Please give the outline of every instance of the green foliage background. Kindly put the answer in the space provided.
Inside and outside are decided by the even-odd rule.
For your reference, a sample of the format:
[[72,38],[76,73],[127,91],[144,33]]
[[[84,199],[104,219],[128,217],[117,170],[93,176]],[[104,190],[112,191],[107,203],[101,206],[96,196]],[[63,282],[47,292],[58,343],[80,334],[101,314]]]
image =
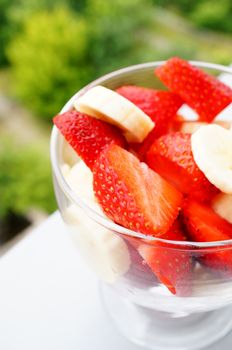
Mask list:
[[[232,53],[231,37],[232,29],[232,0],[194,0],[113,0],[0,0],[0,93],[7,94],[12,99],[28,109],[34,116],[34,120],[42,121],[50,129],[52,116],[58,112],[71,95],[87,83],[105,73],[124,66],[142,62],[164,59],[174,55],[182,56],[183,58],[210,61],[226,64],[231,63]],[[48,152],[48,142],[41,147],[41,140],[34,140],[33,145],[17,147],[17,143],[5,139],[0,120],[0,218],[10,211],[25,214],[30,207],[39,207],[51,213],[55,206],[52,190]],[[1,84],[3,73],[9,77],[7,84],[5,79]],[[8,91],[5,86],[9,85]]]
[[45,119],[50,119],[60,109],[69,96],[82,86],[88,79],[90,69],[86,63],[86,54],[88,42],[88,36],[86,22],[76,14],[65,8],[59,8],[50,13],[44,10],[33,14],[25,21],[23,31],[12,41],[7,50],[10,61],[12,65],[12,72],[14,79],[19,83],[15,85],[15,93],[29,108]]
[[173,10],[179,11],[185,16],[191,20],[195,25],[200,27],[224,32],[232,33],[232,0],[196,0],[192,1],[186,0],[172,0],[174,1],[166,0],[153,0],[154,4],[165,6]]

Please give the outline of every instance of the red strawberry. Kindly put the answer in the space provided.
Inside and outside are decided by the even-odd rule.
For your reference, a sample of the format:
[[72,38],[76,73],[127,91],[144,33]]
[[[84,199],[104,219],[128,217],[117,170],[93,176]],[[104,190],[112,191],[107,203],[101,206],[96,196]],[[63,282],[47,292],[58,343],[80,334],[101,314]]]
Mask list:
[[155,123],[155,133],[157,137],[167,132],[170,124],[179,108],[180,108],[183,102],[179,96],[170,92],[166,91],[162,91],[136,86],[123,86],[115,90],[120,94],[132,102],[137,106],[151,118]]
[[232,89],[214,77],[209,75],[205,72],[193,66],[186,61],[177,57],[174,57],[170,59],[163,65],[155,70],[155,73],[160,79],[172,92],[176,93],[191,107],[200,115],[199,119],[203,121],[210,122],[228,105],[232,102]]
[[141,163],[135,156],[116,145],[111,145],[105,148],[96,162],[93,169],[94,181],[94,191],[99,203],[107,216],[112,220],[125,227],[141,233],[159,236],[163,235],[171,226],[178,214],[182,200],[182,194],[149,168],[145,163]]
[[[182,295],[189,294],[191,287],[191,283],[192,261],[190,253],[186,247],[160,242],[146,242],[137,244],[138,251],[146,263],[151,269],[157,277],[173,294]],[[176,220],[170,230],[165,234],[163,238],[176,241],[182,241],[186,240],[186,237],[182,230],[179,220]]]
[[162,136],[154,142],[147,154],[146,158],[149,166],[184,194],[188,194],[191,196],[203,201],[211,199],[218,191],[208,180],[203,173],[198,167],[194,160],[191,148],[191,135],[186,133],[174,132]]
[[[183,211],[183,215],[185,224],[188,230],[189,237],[192,241],[201,242],[208,242],[228,240],[232,240],[232,225],[227,221],[215,213],[211,208],[199,203],[192,201],[186,201]],[[223,271],[227,270],[232,271],[232,250],[231,246],[224,247],[208,248],[207,250],[199,251],[198,258],[203,262],[211,268],[220,269]],[[195,255],[197,256],[197,251]]]
[[97,158],[106,145],[112,144],[117,144],[123,147],[126,147],[126,142],[123,136],[117,128],[108,124],[104,122],[93,118],[85,114],[82,114],[76,111],[72,110],[63,114],[58,115],[54,117],[53,121],[65,138],[90,169],[92,168]]

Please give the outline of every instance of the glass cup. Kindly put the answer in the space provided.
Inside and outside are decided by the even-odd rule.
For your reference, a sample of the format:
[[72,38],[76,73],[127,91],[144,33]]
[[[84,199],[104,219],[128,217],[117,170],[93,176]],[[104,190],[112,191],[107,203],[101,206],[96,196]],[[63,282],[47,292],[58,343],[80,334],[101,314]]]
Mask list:
[[[73,164],[79,160],[55,126],[52,131],[51,144],[51,159],[53,171],[54,186],[59,209],[80,252],[86,261],[104,281],[101,285],[101,293],[103,302],[112,320],[124,336],[135,343],[151,349],[199,349],[214,342],[229,332],[232,327],[232,240],[227,241],[203,243],[168,241],[141,234],[122,227],[112,222],[80,195],[73,190],[66,181],[65,172],[65,163]],[[100,84],[113,90],[122,85],[128,85],[132,84],[155,88],[163,88],[162,84],[153,74],[154,69],[164,62],[152,62],[122,69],[104,76],[88,85],[72,97],[63,108],[61,113],[72,109],[74,100],[90,88]],[[195,66],[199,67],[214,75],[223,73],[232,74],[232,70],[223,66],[202,62],[190,62]],[[155,268],[156,276],[145,262],[141,256],[141,248],[150,251],[156,262]],[[160,280],[167,284],[173,285],[173,277],[175,288],[170,291]],[[156,257],[161,258],[161,262],[157,261]],[[103,265],[101,258],[105,259]]]

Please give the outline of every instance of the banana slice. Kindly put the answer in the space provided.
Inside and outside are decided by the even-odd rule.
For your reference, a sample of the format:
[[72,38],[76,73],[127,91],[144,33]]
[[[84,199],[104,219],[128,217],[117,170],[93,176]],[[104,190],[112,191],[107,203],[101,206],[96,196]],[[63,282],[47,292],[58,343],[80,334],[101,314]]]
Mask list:
[[221,193],[214,198],[214,199],[212,203],[212,207],[216,213],[226,220],[232,224],[232,195]]
[[181,132],[193,134],[195,132],[201,127],[205,125],[207,125],[207,123],[201,122],[189,121],[185,121],[187,122],[183,122],[183,124],[181,126],[180,130]]
[[91,116],[113,124],[117,126],[123,130],[128,141],[133,142],[142,142],[153,128],[155,123],[140,109],[134,104],[116,92],[102,86],[97,86],[92,88],[74,102],[74,107],[77,111],[85,113]]
[[[128,271],[130,264],[130,255],[126,244],[123,239],[111,231],[98,224],[88,217],[83,210],[76,205],[72,204],[64,210],[62,214],[65,221],[68,225],[70,229],[72,239],[79,249],[80,253],[87,263],[98,275],[101,279],[109,283],[113,283],[121,276]],[[93,177],[91,172],[84,162],[80,161],[75,165],[64,175],[67,182],[74,192],[83,199],[86,204],[103,216],[105,215],[96,201],[92,187],[92,181]]]
[[82,210],[74,205],[72,205],[67,208],[63,214],[64,219],[71,229],[71,236],[75,244],[76,244],[81,255],[91,269],[97,274],[99,278],[108,283],[114,283],[123,275],[127,272],[130,266],[130,255],[126,244],[123,239],[111,231],[96,223],[84,214]]
[[[183,122],[180,129],[181,132],[193,134],[195,132],[201,127],[207,125],[209,125],[208,124],[204,122],[186,121],[187,122]],[[231,122],[227,121],[216,121],[213,123],[221,126],[226,129],[230,129],[232,126]]]
[[68,174],[69,175],[71,168],[69,164],[65,163],[61,165],[61,171],[64,177],[67,178]]
[[64,162],[71,166],[72,166],[78,162],[79,158],[77,154],[74,150],[65,139],[63,144],[62,151],[62,155]]
[[66,181],[72,190],[81,198],[85,201],[88,200],[95,202],[95,198],[93,190],[93,176],[91,171],[86,165],[83,161],[78,161],[74,166],[69,169],[71,170],[65,174],[67,175],[64,174]]
[[227,130],[220,126],[211,124],[209,125],[203,126],[198,130],[191,136],[191,143],[193,155],[195,161],[202,172],[204,173],[208,180],[223,192],[228,194],[232,194],[232,134],[230,130]]

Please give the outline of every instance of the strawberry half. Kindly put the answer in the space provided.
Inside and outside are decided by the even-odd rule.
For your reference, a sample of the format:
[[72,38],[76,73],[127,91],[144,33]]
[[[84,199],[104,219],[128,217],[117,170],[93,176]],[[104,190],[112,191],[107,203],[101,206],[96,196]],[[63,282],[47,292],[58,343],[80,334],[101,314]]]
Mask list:
[[[141,240],[137,240],[134,244],[144,261],[150,268],[156,276],[171,292],[171,293],[184,296],[189,294],[191,290],[192,259],[189,251],[185,247],[161,242],[147,242],[141,243]],[[186,237],[182,230],[179,220],[177,219],[167,233],[162,238],[175,241],[185,241]]]
[[132,230],[146,234],[161,236],[170,228],[178,214],[182,200],[182,194],[153,171],[144,163],[141,163],[135,156],[116,145],[111,145],[105,148],[93,166],[94,190],[96,197],[104,212],[110,219],[123,226]]
[[172,92],[176,93],[191,107],[199,114],[199,119],[202,121],[210,122],[226,107],[232,102],[232,89],[214,77],[195,67],[186,61],[177,57],[174,57],[170,59],[163,65],[155,70],[155,73],[160,79]]
[[73,148],[91,170],[95,162],[100,153],[107,145],[112,144],[117,144],[123,147],[127,146],[126,145],[126,141],[124,137],[116,127],[109,125],[109,124],[73,110],[67,112],[63,114],[58,115],[53,118],[54,123],[63,135],[67,141]]
[[187,194],[202,201],[210,200],[218,191],[218,189],[210,183],[203,173],[198,167],[194,160],[191,148],[191,135],[186,133],[174,132],[162,136],[153,143],[150,149],[147,153],[146,158],[148,165],[174,186],[180,191],[185,194]]
[[[227,221],[215,213],[211,208],[199,203],[192,201],[187,201],[184,206],[183,213],[184,221],[187,228],[189,237],[192,241],[199,242],[210,242],[228,240],[232,239],[232,225]],[[199,251],[198,257],[203,263],[212,268],[216,269],[220,269],[222,271],[228,271],[232,272],[232,250],[231,246],[226,247],[207,248],[207,250]],[[195,255],[197,256],[197,250]]]

